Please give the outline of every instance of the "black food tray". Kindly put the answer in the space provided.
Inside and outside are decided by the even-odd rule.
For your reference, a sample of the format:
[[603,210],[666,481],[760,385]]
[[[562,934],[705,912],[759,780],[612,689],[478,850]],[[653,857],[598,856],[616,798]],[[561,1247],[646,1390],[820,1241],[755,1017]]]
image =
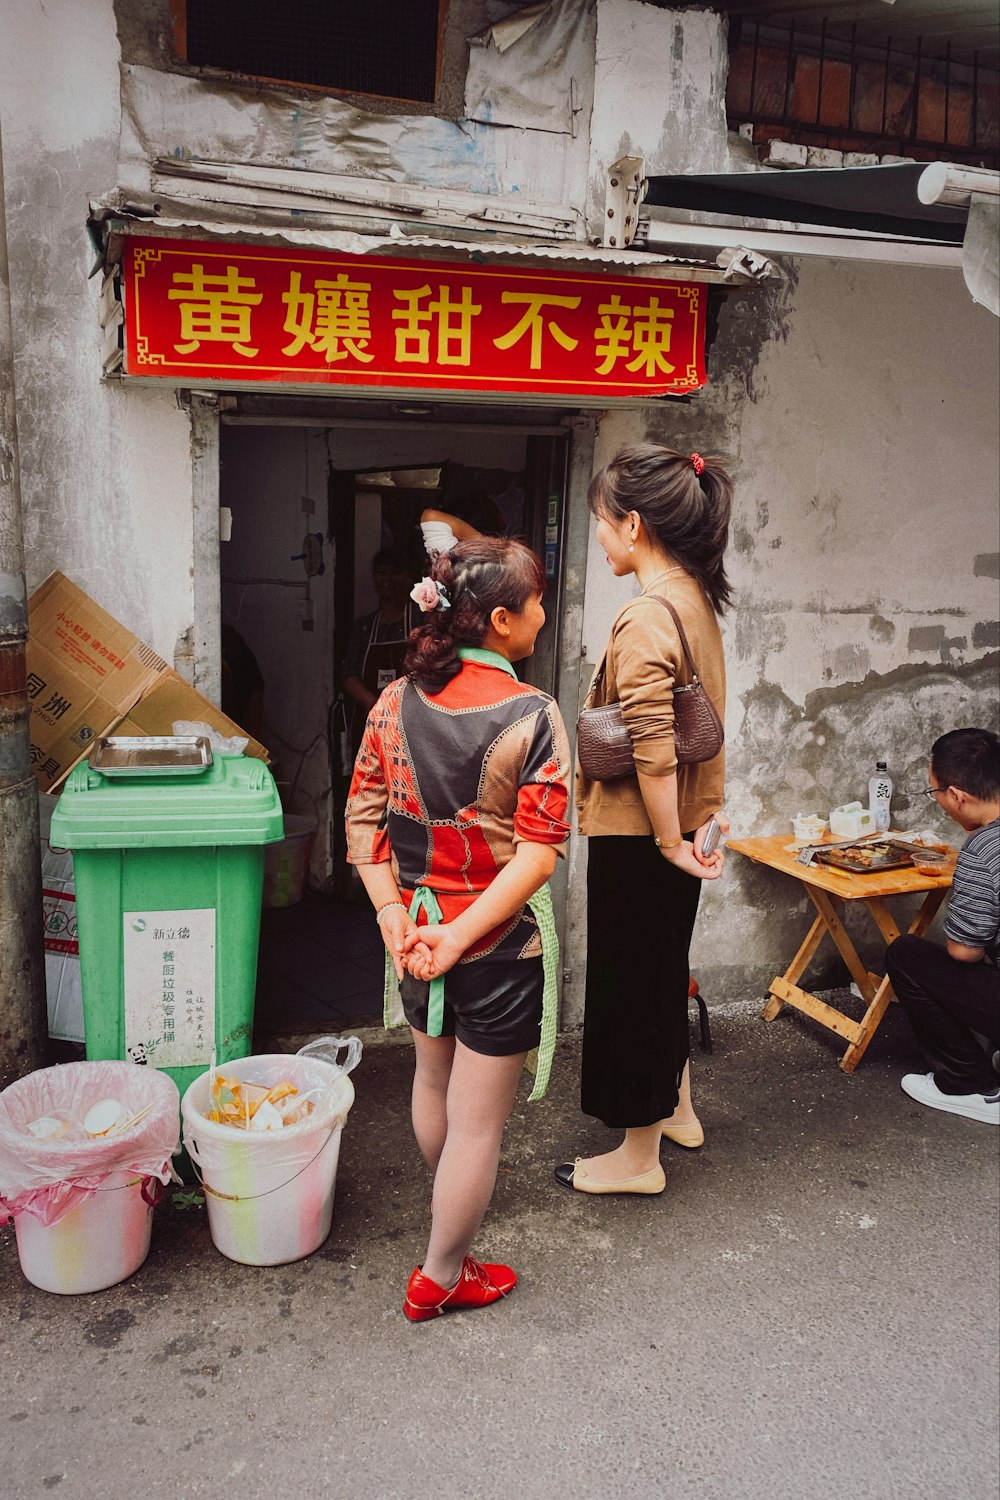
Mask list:
[[828,865],[846,872],[860,874],[878,873],[901,868],[913,868],[912,859],[886,846],[865,844],[817,850],[814,856],[814,862]]

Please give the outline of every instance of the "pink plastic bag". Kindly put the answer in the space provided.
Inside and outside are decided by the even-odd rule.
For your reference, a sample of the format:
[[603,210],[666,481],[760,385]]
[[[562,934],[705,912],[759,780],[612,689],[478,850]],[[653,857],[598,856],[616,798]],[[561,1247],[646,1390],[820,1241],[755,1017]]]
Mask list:
[[[55,1223],[79,1203],[97,1193],[110,1172],[125,1171],[143,1179],[143,1196],[152,1203],[172,1175],[171,1156],[179,1138],[179,1093],[168,1074],[122,1061],[87,1061],[39,1070],[12,1084],[0,1094],[0,1223],[27,1211],[47,1226]],[[42,1116],[81,1122],[94,1105],[108,1098],[118,1100],[129,1117],[148,1110],[135,1126],[99,1139],[36,1139],[26,1127]]]

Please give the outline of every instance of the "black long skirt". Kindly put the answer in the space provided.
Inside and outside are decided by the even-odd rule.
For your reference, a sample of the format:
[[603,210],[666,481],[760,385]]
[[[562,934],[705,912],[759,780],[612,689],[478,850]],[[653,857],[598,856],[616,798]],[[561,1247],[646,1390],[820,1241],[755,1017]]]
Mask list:
[[689,1054],[688,1008],[689,948],[702,882],[666,861],[649,836],[596,836],[588,840],[588,924],[586,989],[580,1108],[613,1128],[641,1128],[669,1116],[677,1105],[680,1079]]

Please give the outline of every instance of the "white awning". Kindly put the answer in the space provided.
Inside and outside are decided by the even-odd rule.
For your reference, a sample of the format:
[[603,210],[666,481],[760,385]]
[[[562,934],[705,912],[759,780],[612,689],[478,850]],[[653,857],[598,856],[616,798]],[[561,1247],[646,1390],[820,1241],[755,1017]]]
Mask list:
[[709,256],[738,232],[741,244],[763,256],[814,256],[823,258],[961,270],[963,263],[962,246],[935,244],[910,239],[853,232],[840,234],[799,225],[733,229],[716,223],[694,222],[677,222],[662,216],[663,210],[650,212],[646,242],[654,249],[668,245],[676,251],[688,245],[693,253]]
[[[869,167],[661,176],[642,180],[649,219],[646,242],[652,246],[688,244],[706,253],[736,233],[750,247],[771,255],[803,255],[962,270],[972,298],[996,313],[1000,310],[1000,173],[942,162],[927,164],[912,162]],[[677,223],[678,214],[709,215],[714,222]],[[758,228],[746,229],[741,221],[752,215]],[[724,224],[727,217],[739,222],[740,228]]]

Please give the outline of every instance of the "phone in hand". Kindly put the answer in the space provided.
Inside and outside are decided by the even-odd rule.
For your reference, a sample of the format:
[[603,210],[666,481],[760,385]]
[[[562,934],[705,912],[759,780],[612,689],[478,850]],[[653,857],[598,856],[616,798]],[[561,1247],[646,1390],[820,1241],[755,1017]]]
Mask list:
[[721,827],[714,815],[710,820],[703,840],[702,853],[703,857],[708,857],[715,851],[721,836]]

